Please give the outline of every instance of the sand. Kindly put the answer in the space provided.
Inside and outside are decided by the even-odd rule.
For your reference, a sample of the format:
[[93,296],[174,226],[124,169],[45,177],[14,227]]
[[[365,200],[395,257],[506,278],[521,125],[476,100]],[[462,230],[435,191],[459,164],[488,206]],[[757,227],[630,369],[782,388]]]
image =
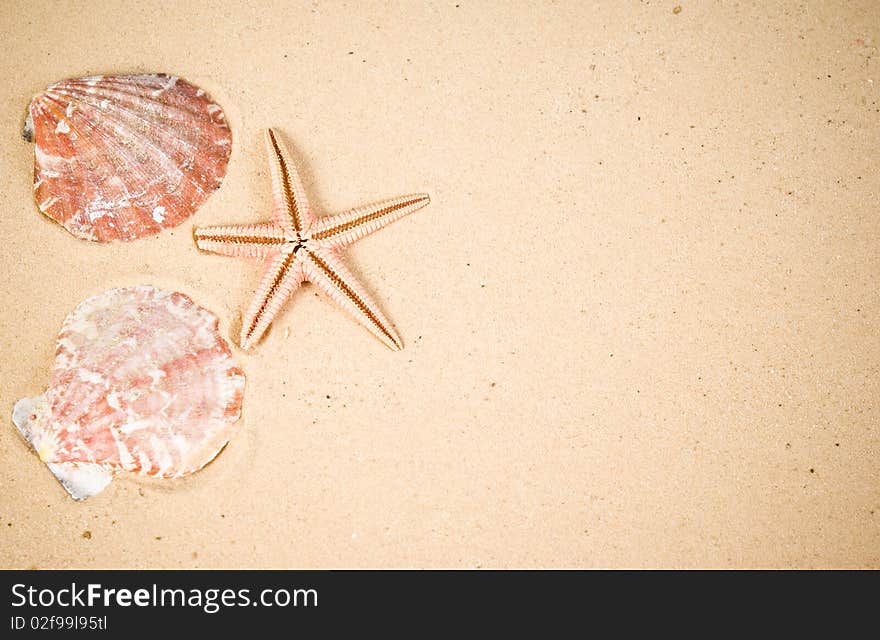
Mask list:
[[[0,130],[0,355],[0,567],[880,567],[880,384],[878,207],[880,192],[880,23],[875,2],[476,2],[452,0],[438,3],[233,3],[211,10],[198,3],[1,3]],[[329,212],[399,194],[427,191],[433,203],[346,251],[348,260],[397,327],[407,347],[394,354],[308,287],[298,293],[257,351],[235,354],[249,377],[240,431],[214,464],[186,480],[153,483],[122,475],[102,495],[74,503],[17,433],[10,420],[13,402],[46,388],[60,322],[80,300],[111,287],[144,283],[181,291],[218,314],[227,337],[257,282],[259,265],[197,252],[191,226],[258,221],[268,216],[270,193],[261,130],[275,126],[294,147],[314,207]],[[235,143],[225,183],[187,224],[148,240],[108,246],[81,242],[39,214],[31,197],[32,149],[19,135],[29,97],[57,79],[87,74],[142,71],[175,73],[204,88],[225,108]]]

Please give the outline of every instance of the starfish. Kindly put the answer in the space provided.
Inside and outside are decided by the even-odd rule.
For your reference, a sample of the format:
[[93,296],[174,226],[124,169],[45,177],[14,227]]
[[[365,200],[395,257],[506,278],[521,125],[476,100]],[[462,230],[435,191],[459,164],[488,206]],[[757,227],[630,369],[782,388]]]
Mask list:
[[300,179],[288,151],[272,129],[267,129],[266,144],[270,162],[273,199],[271,222],[251,225],[204,227],[193,231],[198,249],[222,255],[263,259],[264,267],[259,286],[242,320],[240,347],[250,349],[257,343],[296,289],[304,282],[311,282],[392,350],[402,349],[402,343],[392,325],[343,261],[341,249],[429,203],[429,196],[425,194],[403,196],[356,208],[331,216],[317,216],[312,212]]

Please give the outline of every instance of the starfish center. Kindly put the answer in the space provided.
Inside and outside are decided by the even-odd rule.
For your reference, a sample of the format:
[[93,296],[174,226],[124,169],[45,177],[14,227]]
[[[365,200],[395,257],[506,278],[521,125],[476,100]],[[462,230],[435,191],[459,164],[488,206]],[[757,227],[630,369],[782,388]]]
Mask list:
[[299,237],[292,238],[287,238],[284,245],[284,249],[286,253],[291,253],[295,255],[300,250],[306,248],[307,244],[307,240]]

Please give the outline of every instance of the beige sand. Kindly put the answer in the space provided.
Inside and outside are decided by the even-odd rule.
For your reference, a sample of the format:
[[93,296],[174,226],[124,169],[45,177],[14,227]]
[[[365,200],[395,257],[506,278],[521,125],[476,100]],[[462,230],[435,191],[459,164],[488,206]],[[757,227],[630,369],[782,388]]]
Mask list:
[[[0,565],[7,567],[880,567],[880,320],[878,222],[880,126],[880,24],[876,2],[681,2],[615,2],[495,3],[452,0],[431,5],[327,2],[205,9],[199,4],[2,2],[0,236],[2,247],[0,347]],[[309,289],[300,292],[255,354],[237,354],[249,378],[242,429],[214,465],[182,482],[151,483],[120,476],[99,497],[75,504],[19,437],[9,418],[15,399],[42,391],[48,380],[54,339],[64,317],[82,298],[113,286],[147,283],[183,291],[220,315],[226,336],[256,283],[258,266],[196,252],[189,223],[150,240],[105,246],[81,242],[39,215],[31,198],[32,149],[18,134],[29,97],[54,80],[88,73],[171,71],[203,87],[223,105],[234,131],[234,149],[225,183],[192,220],[197,224],[257,221],[268,214],[269,186],[260,130],[274,125],[294,144],[313,203],[329,211],[417,190],[432,193],[431,206],[361,242],[346,253],[402,334],[406,350],[392,353]]]

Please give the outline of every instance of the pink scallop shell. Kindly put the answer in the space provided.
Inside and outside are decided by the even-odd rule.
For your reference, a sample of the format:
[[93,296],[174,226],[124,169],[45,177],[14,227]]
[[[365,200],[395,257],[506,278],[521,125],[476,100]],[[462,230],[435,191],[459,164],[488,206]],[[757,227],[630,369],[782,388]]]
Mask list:
[[35,199],[40,211],[79,238],[100,242],[129,241],[159,233],[184,221],[219,187],[225,174],[231,149],[231,134],[221,108],[201,89],[177,77],[160,74],[85,77],[54,83],[31,101],[24,136],[35,141],[34,184]]
[[184,295],[142,286],[109,290],[80,303],[64,322],[56,344],[56,356],[50,386],[43,395],[18,401],[13,412],[13,422],[74,498],[81,499],[102,491],[115,472],[122,470],[160,478],[173,478],[190,474],[210,462],[229,441],[240,414],[245,377],[234,361],[228,343],[219,334],[217,317]]

